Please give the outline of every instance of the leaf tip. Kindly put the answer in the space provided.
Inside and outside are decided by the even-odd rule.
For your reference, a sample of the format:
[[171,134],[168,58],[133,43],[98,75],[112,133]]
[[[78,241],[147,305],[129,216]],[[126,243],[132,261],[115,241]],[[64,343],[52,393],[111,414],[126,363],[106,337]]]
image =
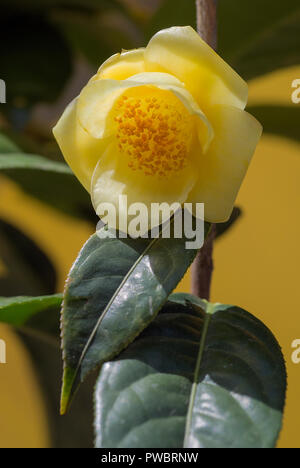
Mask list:
[[63,415],[67,412],[70,404],[73,386],[75,375],[74,370],[67,367],[64,370],[62,389],[61,395],[60,410],[60,414]]

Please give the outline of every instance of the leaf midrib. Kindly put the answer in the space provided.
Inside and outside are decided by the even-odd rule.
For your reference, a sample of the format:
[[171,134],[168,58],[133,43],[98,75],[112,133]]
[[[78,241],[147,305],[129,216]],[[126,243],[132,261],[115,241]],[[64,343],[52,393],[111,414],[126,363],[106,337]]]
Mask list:
[[199,345],[199,349],[195,369],[193,382],[190,396],[190,400],[187,415],[185,431],[183,446],[183,448],[189,448],[188,440],[190,435],[191,428],[193,415],[193,411],[196,397],[198,383],[203,354],[204,352],[207,335],[208,329],[212,316],[213,315],[206,310],[206,314],[204,322],[203,329]]

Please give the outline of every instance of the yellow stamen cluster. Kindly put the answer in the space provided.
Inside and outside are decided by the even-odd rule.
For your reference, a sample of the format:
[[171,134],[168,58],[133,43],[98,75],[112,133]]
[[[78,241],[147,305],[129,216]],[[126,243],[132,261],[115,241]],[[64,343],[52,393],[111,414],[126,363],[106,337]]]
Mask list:
[[141,171],[146,175],[164,177],[169,176],[185,168],[187,164],[192,138],[192,119],[182,103],[173,95],[169,91],[137,96],[124,94],[118,101],[116,107],[117,111],[114,119],[117,124],[117,136],[120,153],[126,155],[128,159],[128,168]]

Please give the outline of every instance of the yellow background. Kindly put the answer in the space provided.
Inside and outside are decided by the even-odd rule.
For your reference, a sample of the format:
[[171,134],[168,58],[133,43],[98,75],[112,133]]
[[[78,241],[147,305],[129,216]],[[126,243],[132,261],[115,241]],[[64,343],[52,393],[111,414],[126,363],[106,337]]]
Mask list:
[[[299,311],[300,295],[299,278],[300,250],[299,246],[300,232],[299,208],[300,204],[300,159],[299,144],[276,137],[264,136],[259,146],[239,195],[238,202],[245,214],[240,222],[216,244],[214,256],[215,270],[212,287],[212,301],[238,304],[265,322],[272,330],[282,347],[286,360],[289,379],[284,425],[278,446],[284,448],[300,448],[299,419],[300,366],[291,362],[291,344],[294,339],[300,339],[300,316]],[[0,447],[47,447],[48,442],[47,425],[41,396],[26,353],[10,329],[0,325],[0,337],[7,342],[7,365],[0,365]],[[40,244],[58,268],[60,289],[62,289],[66,275],[82,244],[91,233],[88,225],[64,216],[21,193],[12,183],[0,181],[0,216],[17,225]],[[291,105],[291,82],[300,77],[300,67],[273,73],[250,84],[250,105],[258,102]],[[189,290],[190,279],[188,273],[179,287],[180,292]]]

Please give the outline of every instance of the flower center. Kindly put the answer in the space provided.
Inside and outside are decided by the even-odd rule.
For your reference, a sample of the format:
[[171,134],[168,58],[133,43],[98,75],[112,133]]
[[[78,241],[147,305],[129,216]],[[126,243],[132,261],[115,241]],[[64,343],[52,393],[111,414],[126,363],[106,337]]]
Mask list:
[[141,171],[148,176],[155,176],[166,177],[180,171],[188,165],[188,156],[190,151],[194,126],[193,119],[179,99],[171,92],[148,88],[146,93],[142,92],[136,89],[128,91],[116,102],[116,115],[114,119],[117,124],[117,137],[120,153],[128,158],[127,164],[130,169]]

